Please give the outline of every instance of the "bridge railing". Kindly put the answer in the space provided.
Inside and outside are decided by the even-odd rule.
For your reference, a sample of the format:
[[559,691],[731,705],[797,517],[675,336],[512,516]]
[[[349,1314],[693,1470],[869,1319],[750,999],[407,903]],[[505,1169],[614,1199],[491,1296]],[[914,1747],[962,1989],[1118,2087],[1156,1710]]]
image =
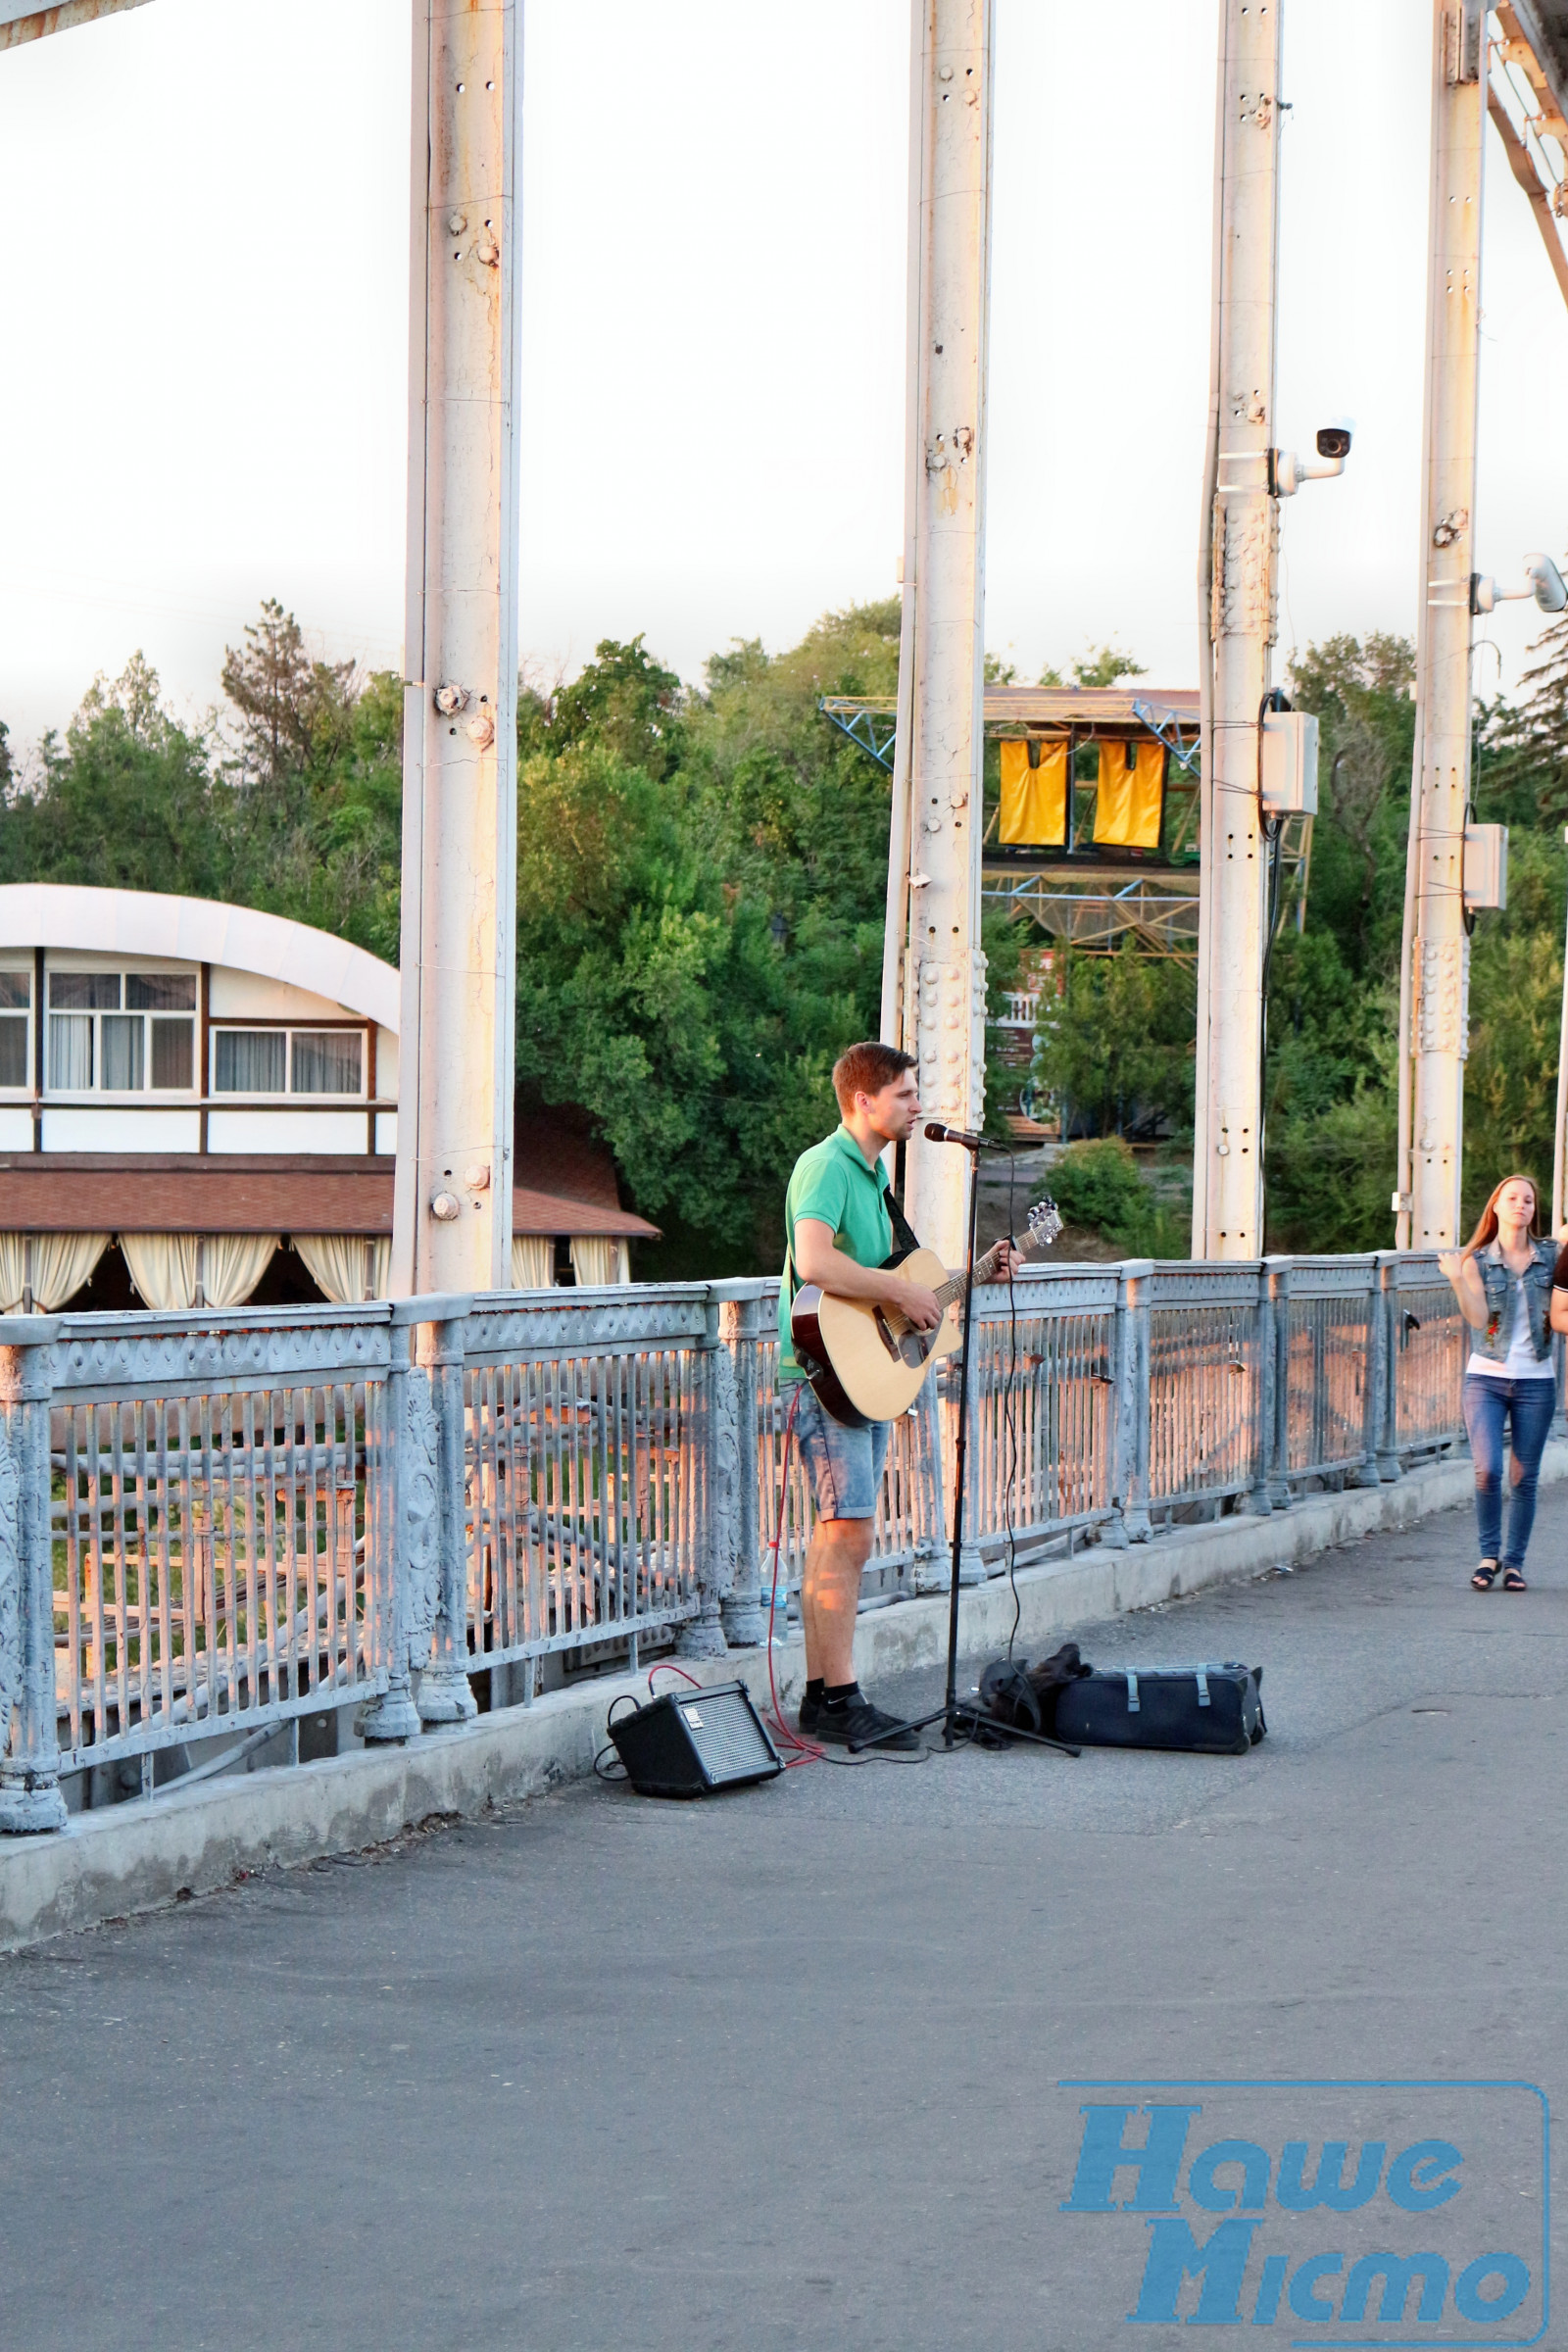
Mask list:
[[[705,1655],[761,1640],[775,1536],[781,1604],[799,1583],[812,1513],[777,1379],[776,1280],[429,1298],[366,1307],[0,1319],[0,1830],[61,1827],[63,1782],[109,1766],[149,1793],[169,1773],[223,1769],[311,1715],[352,1705],[364,1740],[403,1740],[474,1711],[474,1682],[493,1705],[528,1701],[559,1666],[636,1659],[654,1643]],[[1147,1541],[1175,1521],[1285,1507],[1313,1485],[1379,1482],[1459,1442],[1464,1331],[1434,1257],[1374,1255],[1250,1263],[1040,1267],[977,1295],[969,1365],[948,1358],[894,1432],[861,1605],[878,1606],[946,1582],[959,1384],[968,1380],[971,1416],[964,1577],[973,1582],[1084,1532],[1115,1546]]]

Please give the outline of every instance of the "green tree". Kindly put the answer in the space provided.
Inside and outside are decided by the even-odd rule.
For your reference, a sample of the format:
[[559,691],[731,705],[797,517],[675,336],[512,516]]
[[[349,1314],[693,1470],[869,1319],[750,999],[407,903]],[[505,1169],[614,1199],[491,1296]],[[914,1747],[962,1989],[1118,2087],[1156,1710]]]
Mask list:
[[[679,676],[648,656],[641,633],[628,642],[601,640],[592,662],[546,702],[530,697],[524,723],[530,746],[559,752],[578,743],[596,743],[634,764],[658,782],[680,764],[686,696]],[[533,723],[542,710],[542,727]]]
[[1484,708],[1479,735],[1476,781],[1473,796],[1485,816],[1516,826],[1559,828],[1568,817],[1568,617],[1554,621],[1530,650],[1542,658],[1523,673],[1521,684],[1528,690],[1522,705],[1513,709],[1499,702]]
[[1161,1124],[1190,1129],[1193,1114],[1196,987],[1194,968],[1180,960],[1140,956],[1130,938],[1115,955],[1102,956],[1070,956],[1061,996],[1046,1002],[1035,1043],[1035,1081],[1064,1104],[1069,1120],[1101,1134],[1152,1134]]
[[1270,1122],[1266,1132],[1267,1248],[1286,1251],[1340,1252],[1391,1248],[1394,1240],[1390,1201],[1396,1154],[1396,1109],[1391,1050],[1388,1068],[1378,1078],[1308,1117]]
[[1268,987],[1264,1158],[1267,1247],[1317,1251],[1388,1247],[1393,1238],[1389,1200],[1395,1170],[1398,963],[1414,719],[1414,651],[1408,639],[1374,631],[1363,639],[1341,633],[1307,649],[1293,660],[1289,682],[1293,702],[1320,719],[1319,810],[1312,826],[1303,931],[1289,910],[1272,950]]
[[403,684],[395,673],[376,672],[358,682],[342,732],[331,739],[331,756],[303,773],[296,818],[288,825],[256,824],[249,807],[240,806],[229,843],[229,883],[223,894],[339,934],[394,964],[400,959],[400,929]]
[[218,896],[223,875],[228,794],[215,777],[208,738],[182,726],[163,708],[157,674],[136,652],[118,680],[95,679],[61,741],[52,731],[39,744],[37,788],[24,793],[12,779],[0,818],[0,870],[6,878]]
[[1320,726],[1319,812],[1312,829],[1308,927],[1333,933],[1348,970],[1396,972],[1403,901],[1404,863],[1414,734],[1414,647],[1407,638],[1373,631],[1364,640],[1341,634],[1309,647],[1293,660],[1289,682],[1294,705],[1318,716]]
[[241,646],[227,648],[221,672],[221,686],[237,716],[244,778],[273,794],[285,793],[292,780],[324,770],[348,748],[360,683],[355,662],[326,663],[309,656],[298,620],[275,599],[268,598],[258,621],[246,625]]
[[[1070,663],[1073,685],[1079,688],[1106,688],[1118,682],[1122,677],[1145,675],[1145,666],[1133,656],[1106,643],[1097,647],[1090,647]],[[1067,682],[1054,665],[1047,664],[1042,669],[1037,682],[1042,687],[1063,688]]]
[[1168,1258],[1188,1255],[1190,1224],[1169,1202],[1161,1200],[1141,1172],[1129,1144],[1119,1135],[1072,1143],[1051,1168],[1051,1193],[1068,1223],[1098,1231],[1123,1254]]

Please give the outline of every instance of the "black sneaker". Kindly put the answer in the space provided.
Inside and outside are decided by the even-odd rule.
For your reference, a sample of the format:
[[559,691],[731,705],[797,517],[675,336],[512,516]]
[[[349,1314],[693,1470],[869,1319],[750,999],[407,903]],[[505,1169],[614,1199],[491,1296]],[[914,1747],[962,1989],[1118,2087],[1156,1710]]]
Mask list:
[[804,1735],[814,1736],[818,1730],[824,1711],[824,1704],[820,1693],[804,1692],[798,1709],[798,1729]]
[[[875,1752],[917,1753],[922,1745],[915,1730],[894,1730],[899,1721],[863,1698],[838,1709],[821,1703],[813,1710],[809,1736],[826,1744],[865,1748],[875,1740]],[[803,1708],[803,1730],[807,1727]]]

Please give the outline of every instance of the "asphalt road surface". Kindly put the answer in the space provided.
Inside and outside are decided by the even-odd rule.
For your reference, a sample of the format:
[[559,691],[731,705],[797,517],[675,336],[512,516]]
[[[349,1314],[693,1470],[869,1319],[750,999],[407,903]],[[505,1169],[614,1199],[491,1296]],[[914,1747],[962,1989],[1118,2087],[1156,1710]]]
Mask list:
[[[1264,1665],[1270,1739],[1248,1759],[1021,1751],[795,1770],[768,1788],[677,1806],[592,1785],[359,1857],[262,1876],[221,1894],[0,1961],[0,2344],[9,2352],[329,2346],[799,2352],[969,2346],[1039,2352],[1235,2340],[1192,2310],[1292,2342],[1527,2339],[1542,2324],[1540,2110],[1533,2092],[1382,2087],[1474,2080],[1558,2090],[1564,2068],[1568,1491],[1544,1496],[1526,1596],[1473,1595],[1468,1513],[1329,1554],[1299,1570],[1083,1632],[1097,1663],[1240,1657]],[[1389,2148],[1422,2142],[1465,2160],[1463,2198],[1281,2210],[1291,2138]],[[1434,2326],[1392,2328],[1332,2318],[1357,2247],[1431,2248],[1469,2296]],[[1186,2129],[1183,2164],[1218,2138],[1244,2151],[1200,2192],[1185,2175],[1174,2220],[1127,2209],[1145,2174],[1098,2176],[1084,2149],[1116,2108],[1112,2136]],[[1195,2247],[1230,2216],[1231,2237],[1201,2277],[1165,2276],[1183,2227]],[[1144,2109],[1198,2109],[1182,2128]]]

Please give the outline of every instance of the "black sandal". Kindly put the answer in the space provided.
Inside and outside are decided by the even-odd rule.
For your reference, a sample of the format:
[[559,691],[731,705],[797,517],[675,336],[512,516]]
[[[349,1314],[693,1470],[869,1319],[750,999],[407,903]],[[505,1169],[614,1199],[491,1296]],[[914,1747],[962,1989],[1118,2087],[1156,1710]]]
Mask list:
[[1498,1573],[1499,1563],[1495,1560],[1483,1560],[1470,1580],[1473,1589],[1480,1591],[1490,1591]]
[[1501,1589],[1506,1592],[1525,1592],[1529,1589],[1526,1580],[1518,1568],[1510,1566],[1503,1573]]

